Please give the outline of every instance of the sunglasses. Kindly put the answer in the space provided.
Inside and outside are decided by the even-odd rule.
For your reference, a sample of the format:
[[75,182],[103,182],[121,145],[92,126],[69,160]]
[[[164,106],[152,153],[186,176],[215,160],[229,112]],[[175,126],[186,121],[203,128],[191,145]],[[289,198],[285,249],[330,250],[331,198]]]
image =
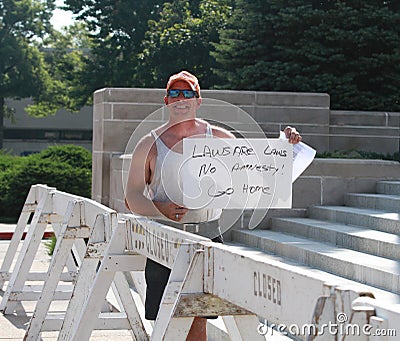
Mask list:
[[183,90],[175,89],[171,89],[167,91],[168,96],[172,97],[170,98],[175,98],[179,97],[180,93],[182,93],[184,97],[184,98],[188,99],[190,98],[199,97],[196,91],[190,90]]

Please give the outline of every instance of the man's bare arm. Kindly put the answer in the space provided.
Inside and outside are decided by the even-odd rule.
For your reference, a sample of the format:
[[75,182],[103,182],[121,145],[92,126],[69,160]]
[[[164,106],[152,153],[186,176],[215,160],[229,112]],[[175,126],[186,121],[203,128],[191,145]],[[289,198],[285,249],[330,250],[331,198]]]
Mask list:
[[187,212],[187,208],[175,204],[175,203],[168,201],[167,202],[153,201],[145,196],[144,193],[146,186],[151,180],[151,171],[152,173],[151,163],[155,164],[156,153],[156,149],[154,145],[154,139],[149,135],[143,138],[138,144],[133,153],[129,172],[125,195],[126,195],[125,201],[128,208],[133,212],[140,215],[152,217],[159,217],[163,215],[168,218],[179,222]]
[[125,200],[128,207],[132,212],[142,215],[149,216],[158,216],[159,212],[152,201],[144,195],[145,188],[150,178],[150,164],[152,156],[151,154],[151,150],[154,140],[149,134],[139,141],[132,155],[125,195]]

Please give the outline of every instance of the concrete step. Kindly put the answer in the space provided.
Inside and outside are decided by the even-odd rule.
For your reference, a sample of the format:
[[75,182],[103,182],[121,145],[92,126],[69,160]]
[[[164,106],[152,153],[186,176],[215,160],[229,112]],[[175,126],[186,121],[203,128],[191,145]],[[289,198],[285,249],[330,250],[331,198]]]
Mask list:
[[400,213],[381,210],[377,210],[342,206],[313,206],[308,208],[308,217],[313,219],[324,220],[345,224],[347,225],[362,226],[372,229],[397,235],[400,235]]
[[332,222],[306,218],[273,218],[271,226],[272,230],[303,237],[322,242],[327,242],[342,247],[382,257],[389,258],[396,260],[400,260],[400,240],[397,235],[370,229],[358,226],[352,226]]
[[379,181],[377,184],[376,189],[377,193],[381,194],[396,195],[400,195],[400,181]]
[[233,234],[234,241],[239,243],[258,248],[295,261],[354,281],[387,290],[393,293],[398,293],[400,290],[400,261],[393,260],[335,246],[331,244],[323,243],[274,231],[264,230],[235,230]]
[[400,195],[376,194],[352,193],[346,193],[344,200],[345,205],[355,207],[362,208],[375,209],[389,211],[393,211],[400,212]]

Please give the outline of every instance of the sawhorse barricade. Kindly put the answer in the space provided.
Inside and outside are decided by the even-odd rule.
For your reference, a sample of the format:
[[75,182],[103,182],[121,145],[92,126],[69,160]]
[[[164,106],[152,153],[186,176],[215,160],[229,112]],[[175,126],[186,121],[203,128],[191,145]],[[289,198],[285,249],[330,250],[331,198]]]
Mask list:
[[[163,297],[159,315],[150,336],[152,340],[185,340],[192,322],[195,316],[204,315],[237,315],[236,321],[231,321],[234,325],[246,330],[252,340],[263,339],[257,332],[256,328],[251,331],[247,326],[250,320],[257,325],[259,321],[255,315],[229,302],[222,302],[217,298],[203,293],[204,245],[213,243],[208,239],[172,228],[147,219],[124,215],[121,219],[97,270],[88,295],[85,300],[75,300],[75,293],[69,305],[64,322],[59,335],[59,340],[88,340],[95,327],[99,322],[100,307],[99,303],[107,292],[114,277],[119,276],[124,272],[143,271],[145,258],[147,257],[157,261],[172,270],[169,281]],[[150,338],[149,332],[145,332],[144,323],[137,322],[136,328],[133,333],[136,340],[146,340]],[[78,316],[76,320],[67,319],[67,315]],[[133,299],[127,289],[125,299]],[[79,290],[80,275],[74,290]],[[129,307],[133,308],[137,301],[133,300]],[[138,312],[134,312],[138,318],[142,318]]]
[[[69,200],[58,235],[57,243],[41,295],[25,336],[25,340],[37,340],[41,332],[49,330],[60,330],[58,340],[89,340],[94,329],[130,329],[135,340],[185,340],[194,317],[214,315],[222,316],[231,340],[264,340],[262,322],[290,326],[298,326],[298,338],[310,340],[334,340],[338,335],[330,335],[325,326],[336,322],[340,312],[355,326],[371,325],[369,332],[373,335],[375,329],[396,329],[400,324],[400,312],[397,307],[384,305],[378,300],[362,297],[373,296],[375,292],[366,292],[366,287],[358,283],[270,257],[267,261],[262,253],[245,248],[214,243],[207,239],[143,218],[131,215],[120,215],[89,199]],[[160,307],[159,313],[153,327],[143,317],[143,305],[144,293],[143,272],[146,257],[151,259],[171,269],[171,274]],[[65,266],[75,240],[89,238],[84,252],[81,256],[71,298],[65,315],[53,317],[48,314],[49,305],[57,296],[57,284],[62,278],[62,270]],[[120,309],[116,312],[105,312],[101,309],[111,288],[114,292]],[[28,262],[21,262],[19,257],[17,262],[25,265],[16,269],[25,268],[22,280],[13,270],[10,281],[12,287],[17,284],[20,291],[29,271]],[[386,340],[384,336],[355,335],[344,335],[343,340]],[[41,213],[46,204],[38,204]],[[37,239],[31,237],[30,244]]]
[[[92,200],[62,192],[44,185],[32,186],[25,203],[15,231],[2,264],[1,273],[2,285],[9,281],[1,302],[1,309],[4,314],[11,314],[16,312],[22,301],[38,301],[29,326],[27,334],[38,335],[40,331],[59,331],[65,315],[47,314],[52,300],[70,300],[78,273],[88,275],[86,253],[90,253],[96,259],[96,252],[100,253],[96,248],[89,249],[93,242],[99,240],[103,241],[102,245],[96,244],[97,248],[105,247],[117,225],[117,213],[113,210]],[[42,239],[43,234],[48,224],[53,227],[57,241],[48,271],[43,273],[31,273],[30,269]],[[123,309],[123,302],[120,297],[118,285],[128,287],[126,278],[121,278],[112,283],[112,291],[107,297],[111,297]],[[26,238],[22,244],[22,248],[17,258],[17,249],[22,240],[22,235],[30,217],[34,213]],[[101,303],[102,311],[109,312],[117,309],[105,298]],[[115,318],[108,318],[97,329],[110,329],[109,324],[115,324]],[[127,330],[134,327],[126,322],[117,326]],[[29,285],[29,281],[44,281],[43,285]],[[58,284],[69,280],[72,284],[67,287]],[[16,258],[16,264],[12,270],[12,263]],[[69,269],[68,273],[63,272],[65,267]],[[85,240],[90,239],[87,246]],[[32,339],[39,339],[35,335]],[[75,294],[81,293],[78,289]]]
[[[118,227],[110,241],[110,245],[105,251],[87,296],[82,305],[71,305],[70,313],[78,317],[74,322],[70,320],[62,325],[59,340],[88,340],[98,321],[100,310],[99,300],[103,299],[114,276],[121,272],[143,270],[143,258],[147,257],[171,269],[171,273],[151,335],[151,340],[185,340],[194,317],[216,315],[222,316],[231,340],[264,340],[260,326],[260,319],[281,325],[298,326],[298,338],[312,340],[317,339],[334,340],[336,336],[327,331],[326,326],[336,323],[339,313],[349,318],[349,322],[358,326],[371,325],[371,336],[374,329],[388,328],[393,330],[400,324],[400,314],[395,307],[383,307],[378,304],[359,304],[364,295],[373,296],[373,292],[367,293],[363,285],[331,275],[330,279],[333,284],[327,283],[327,276],[317,271],[285,263],[278,259],[267,262],[257,251],[214,243],[207,239],[172,228],[146,219],[128,215],[121,215]],[[144,324],[138,323],[134,332],[135,339],[145,340],[149,337],[143,332]],[[369,340],[369,335],[346,335],[345,340]],[[386,339],[375,337],[374,341]],[[384,316],[391,316],[390,320]]]
[[[7,280],[8,285],[4,293],[0,306],[0,310],[6,314],[11,314],[16,310],[18,306],[21,307],[21,301],[37,301],[41,290],[41,286],[27,286],[26,284],[31,281],[44,281],[47,277],[47,272],[37,273],[30,272],[32,264],[41,242],[47,226],[50,224],[56,236],[59,234],[61,229],[65,207],[64,199],[68,198],[71,200],[78,198],[70,194],[59,192],[54,188],[43,185],[35,185],[31,187],[21,213],[0,270],[0,285],[2,288]],[[62,280],[66,282],[72,282],[76,277],[78,266],[77,262],[84,254],[86,247],[83,241],[77,241],[72,251],[67,260],[66,264],[68,271],[62,274]],[[71,293],[71,287],[66,290],[57,292],[57,299],[68,299]],[[18,247],[22,241],[24,232],[28,224],[30,218],[32,217],[28,232],[23,243],[19,256],[17,258],[17,251]],[[14,266],[12,270],[12,262],[17,260]]]
[[[99,219],[99,214],[94,214],[97,208],[104,210],[103,206],[88,199],[77,206],[75,202],[69,205],[70,218],[68,225],[73,228],[86,216],[85,222],[88,223],[87,218],[91,215],[96,218],[90,226],[94,227],[84,236],[89,238],[85,254],[81,263],[78,275],[66,313],[62,315],[52,316],[47,314],[51,301],[55,294],[56,284],[60,279],[61,271],[66,261],[65,255],[71,247],[71,240],[66,234],[60,233],[54,252],[54,256],[49,268],[49,277],[44,286],[42,296],[37,305],[25,335],[25,340],[37,340],[41,332],[51,330],[60,330],[59,339],[63,339],[63,335],[71,324],[76,320],[90,290],[99,266],[110,261],[110,257],[102,259],[110,248],[110,252],[121,252],[121,248],[113,251],[112,238],[125,239],[124,234],[120,235],[118,227],[117,215],[115,211],[110,212]],[[96,307],[98,307],[96,323],[91,329],[126,329],[145,333],[130,291],[128,283],[124,276],[110,276],[111,272],[102,277],[102,287],[107,289],[100,295],[96,295]],[[116,312],[114,311],[103,312],[102,307],[111,288],[117,300],[120,310]],[[137,269],[144,270],[144,261],[142,257],[138,262],[130,264],[124,264],[133,270]],[[108,267],[117,266],[119,260],[111,259],[116,263],[107,265]],[[83,325],[87,325],[84,320]]]

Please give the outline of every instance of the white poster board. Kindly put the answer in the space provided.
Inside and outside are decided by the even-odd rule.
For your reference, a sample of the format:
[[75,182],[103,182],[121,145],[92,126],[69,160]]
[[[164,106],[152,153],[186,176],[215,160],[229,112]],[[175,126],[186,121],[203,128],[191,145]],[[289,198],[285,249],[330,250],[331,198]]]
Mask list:
[[293,145],[289,144],[287,139],[235,139],[203,138],[188,138],[183,140],[183,148],[184,162],[181,170],[183,181],[183,202],[186,207],[194,209],[199,208],[234,208],[238,209],[251,208],[291,208],[292,198],[292,179]]

